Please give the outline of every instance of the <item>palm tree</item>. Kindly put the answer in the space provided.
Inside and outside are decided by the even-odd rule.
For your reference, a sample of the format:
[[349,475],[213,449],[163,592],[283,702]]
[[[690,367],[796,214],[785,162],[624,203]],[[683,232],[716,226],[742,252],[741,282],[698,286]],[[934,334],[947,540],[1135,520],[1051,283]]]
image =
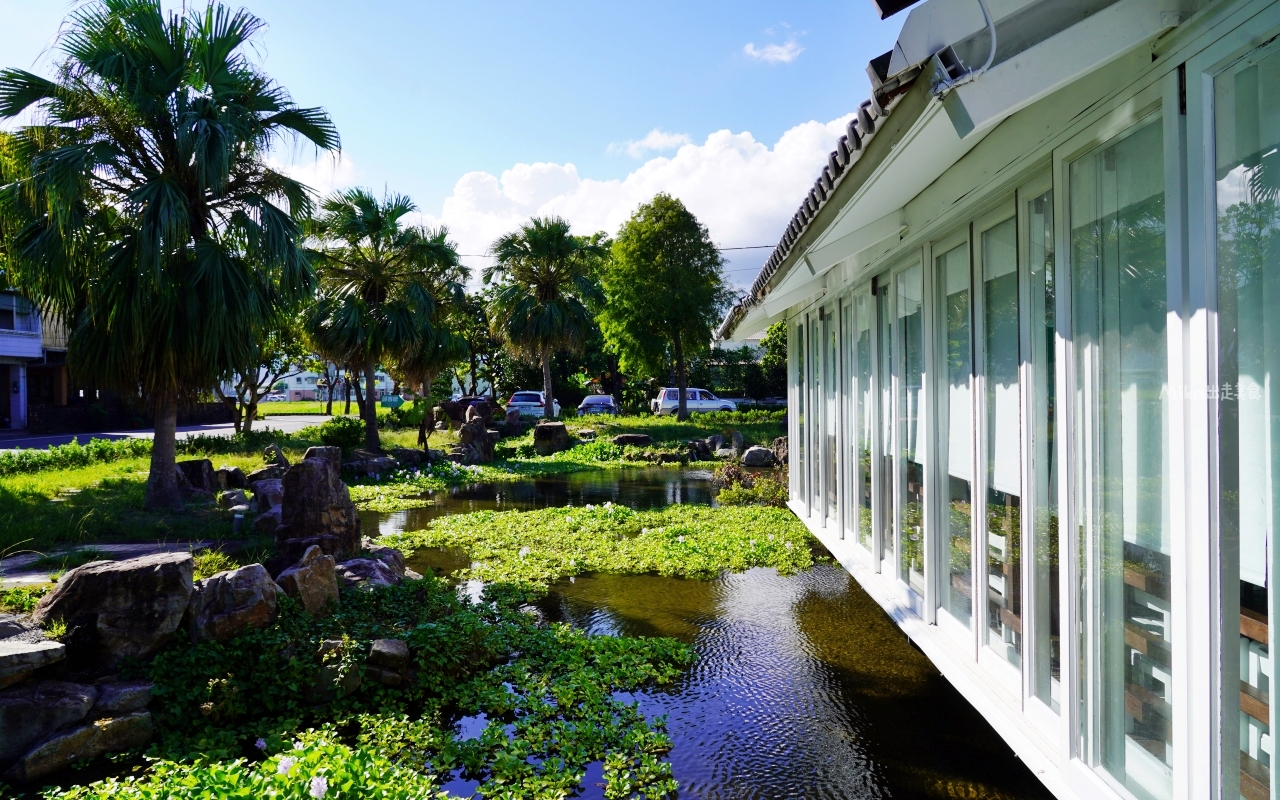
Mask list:
[[380,363],[402,360],[425,348],[429,350],[445,335],[435,323],[436,300],[452,294],[455,282],[446,276],[461,274],[456,248],[447,239],[447,230],[402,225],[402,219],[416,208],[410,199],[398,194],[379,201],[367,190],[358,188],[336,193],[324,201],[321,214],[311,223],[311,233],[320,244],[312,256],[322,285],[317,302],[306,312],[310,337],[322,355],[336,362],[352,364],[366,381],[366,393],[356,395],[366,427],[366,448],[380,449],[373,389],[375,370]]
[[299,107],[242,53],[264,24],[253,16],[212,3],[186,13],[164,13],[159,0],[106,0],[76,9],[58,42],[64,58],[52,80],[17,69],[0,70],[0,118],[11,118],[34,108],[38,123],[19,129],[7,143],[0,176],[0,228],[12,283],[69,327],[71,366],[83,378],[147,400],[155,414],[155,440],[146,492],[147,508],[181,508],[175,469],[175,430],[178,405],[208,391],[218,378],[250,360],[253,342],[270,320],[313,292],[314,274],[301,247],[301,222],[312,209],[307,187],[268,166],[265,157],[276,143],[301,137],[320,149],[338,151],[340,138],[323,109]]
[[496,263],[483,270],[483,282],[501,281],[488,308],[494,335],[516,356],[542,363],[545,417],[552,417],[554,408],[551,363],[556,351],[580,352],[592,319],[586,303],[600,293],[592,278],[595,267],[609,250],[599,242],[599,236],[583,237],[571,235],[568,221],[558,217],[532,219],[518,230],[501,237],[490,247]]

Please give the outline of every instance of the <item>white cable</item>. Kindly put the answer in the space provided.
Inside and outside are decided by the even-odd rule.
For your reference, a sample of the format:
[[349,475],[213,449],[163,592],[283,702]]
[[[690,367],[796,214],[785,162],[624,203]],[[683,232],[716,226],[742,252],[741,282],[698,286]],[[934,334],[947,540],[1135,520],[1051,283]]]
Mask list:
[[996,53],[997,46],[995,25],[985,0],[977,0],[983,14],[989,34],[990,42],[989,54],[984,64],[976,70],[970,70],[953,80],[945,79],[939,82],[933,89],[935,96],[940,96],[956,87],[972,81],[987,71],[993,63]]

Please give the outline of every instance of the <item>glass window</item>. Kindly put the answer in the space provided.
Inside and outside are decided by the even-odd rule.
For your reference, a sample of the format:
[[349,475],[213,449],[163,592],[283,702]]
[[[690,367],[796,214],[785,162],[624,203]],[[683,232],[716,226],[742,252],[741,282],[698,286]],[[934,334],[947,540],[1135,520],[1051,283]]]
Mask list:
[[857,391],[855,354],[853,346],[853,299],[847,297],[840,300],[840,330],[841,366],[840,383],[842,390],[839,399],[842,422],[842,433],[840,443],[840,451],[846,454],[846,463],[841,478],[841,500],[844,513],[844,525],[840,535],[843,540],[848,532],[855,540],[857,536],[856,494],[858,468],[856,461],[856,397]]
[[820,517],[822,511],[822,436],[826,422],[822,418],[822,354],[823,340],[819,321],[816,316],[811,319],[810,332],[810,386],[809,409],[811,433],[809,465],[810,475],[810,497],[809,514]]
[[1087,658],[1083,673],[1088,757],[1139,797],[1167,798],[1172,792],[1170,541],[1168,469],[1165,214],[1162,123],[1157,117],[1069,165],[1073,319],[1076,392],[1077,512],[1084,544]]
[[805,402],[807,390],[806,371],[805,325],[801,323],[795,327],[795,338],[793,349],[795,361],[795,397],[794,408],[796,419],[796,441],[788,445],[795,448],[794,471],[789,467],[789,472],[795,476],[795,496],[798,501],[807,502],[806,466],[806,457],[807,417],[805,409]]
[[935,257],[939,322],[940,352],[945,358],[945,371],[939,369],[940,385],[938,395],[938,461],[946,505],[942,524],[947,572],[940,587],[939,606],[960,622],[969,627],[972,614],[972,512],[973,442],[971,306],[969,242],[965,242]]
[[698,392],[698,399],[705,401],[714,401],[716,398],[709,392],[703,391]]
[[1034,539],[1034,563],[1031,568],[1031,590],[1034,598],[1033,693],[1055,711],[1059,711],[1061,698],[1060,674],[1061,664],[1058,552],[1058,529],[1055,403],[1056,315],[1053,206],[1053,192],[1049,190],[1027,201],[1024,209],[1027,220],[1031,315],[1031,383],[1030,399],[1032,486],[1034,509],[1032,535]]
[[885,282],[878,287],[877,306],[879,358],[878,372],[881,396],[879,406],[881,449],[880,481],[881,485],[881,560],[888,560],[894,556],[894,525],[893,468],[894,461],[893,436],[893,382],[890,377],[893,373],[894,361],[892,341],[893,337],[893,327],[890,314],[891,302],[889,281]]
[[1238,551],[1236,562],[1225,564],[1224,591],[1239,592],[1238,652],[1239,656],[1238,723],[1226,732],[1225,761],[1238,776],[1241,798],[1271,798],[1271,767],[1274,754],[1269,697],[1273,669],[1269,654],[1269,570],[1272,532],[1280,517],[1280,391],[1273,393],[1280,370],[1280,234],[1280,53],[1273,47],[1253,53],[1215,79],[1219,370],[1219,414],[1220,528],[1227,552]]
[[871,295],[864,291],[855,297],[856,342],[855,347],[856,403],[854,428],[856,432],[855,457],[857,472],[857,534],[859,543],[870,550],[872,543],[872,454],[873,418],[872,414],[873,388],[871,312]]
[[1019,293],[1017,261],[1016,219],[1012,217],[981,232],[983,288],[983,358],[985,429],[986,508],[985,515],[987,578],[987,645],[1016,667],[1021,667],[1022,611],[1021,592],[1021,434]]
[[839,495],[837,481],[838,470],[837,425],[838,419],[836,402],[837,372],[839,348],[837,318],[829,309],[824,317],[824,327],[826,346],[824,388],[825,392],[824,437],[825,446],[824,459],[826,473],[824,477],[827,499],[827,518],[833,526],[838,519],[838,509]]
[[925,445],[921,436],[924,365],[923,318],[923,269],[919,263],[898,274],[896,305],[901,351],[901,372],[899,376],[898,441],[899,518],[898,522],[900,577],[921,596],[924,592],[924,539],[923,534]]

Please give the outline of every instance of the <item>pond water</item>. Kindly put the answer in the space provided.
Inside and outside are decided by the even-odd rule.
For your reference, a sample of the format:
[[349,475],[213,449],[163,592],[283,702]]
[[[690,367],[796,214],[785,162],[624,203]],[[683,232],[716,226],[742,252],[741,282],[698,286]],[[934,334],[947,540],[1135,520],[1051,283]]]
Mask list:
[[[538,605],[548,619],[567,622],[596,634],[674,637],[691,645],[698,655],[692,670],[671,688],[625,696],[650,717],[665,715],[674,747],[669,756],[682,798],[1047,798],[1051,796],[980,715],[950,685],[849,575],[836,566],[820,565],[795,577],[783,577],[771,569],[756,569],[706,582],[649,575],[587,575],[557,584]],[[538,498],[537,480],[523,486],[504,485],[502,497],[470,499],[480,508],[514,508],[610,501],[649,507],[711,495],[707,479],[667,470],[671,494],[644,470],[636,488],[617,472],[552,481],[551,494]],[[447,573],[468,565],[467,553],[456,548],[416,552],[410,566]],[[383,533],[403,528],[404,515],[387,514],[376,520]],[[583,781],[582,798],[602,798],[598,779]]]

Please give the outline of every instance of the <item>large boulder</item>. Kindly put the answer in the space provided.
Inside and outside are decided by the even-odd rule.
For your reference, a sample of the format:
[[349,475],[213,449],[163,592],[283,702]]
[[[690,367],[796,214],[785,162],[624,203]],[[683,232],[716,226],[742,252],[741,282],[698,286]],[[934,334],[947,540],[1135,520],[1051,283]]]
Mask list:
[[756,445],[747,449],[742,455],[741,461],[744,466],[753,467],[769,467],[775,465],[775,458],[773,452],[769,449],[765,447]]
[[317,671],[312,685],[307,693],[308,700],[313,703],[327,703],[347,696],[359,689],[361,682],[361,671],[357,669],[343,669],[342,664],[345,647],[352,646],[341,640],[325,640],[320,643],[319,654],[321,665]]
[[219,490],[218,479],[211,461],[207,459],[191,459],[178,461],[176,465],[192,488],[201,492],[214,493]]
[[71,766],[74,762],[92,759],[107,753],[120,752],[145,745],[152,738],[153,728],[150,712],[138,711],[120,717],[100,719],[68,731],[55,735],[27,753],[4,774],[6,780],[22,783],[29,783]]
[[714,452],[725,447],[725,440],[723,436],[719,434],[712,434],[705,439],[705,442],[709,451]]
[[648,434],[636,433],[625,433],[614,436],[612,441],[614,445],[623,446],[647,446],[652,444],[652,439]]
[[249,485],[247,478],[240,468],[223,466],[214,471],[219,490],[248,489]]
[[400,583],[403,579],[403,572],[397,574],[387,563],[375,558],[356,558],[337,564],[335,568],[336,575],[345,587],[363,587],[368,588],[390,586]]
[[742,453],[744,449],[744,442],[743,435],[737,429],[730,432],[732,447],[736,455]]
[[188,627],[191,641],[225,641],[250,628],[263,628],[276,617],[279,588],[263,565],[254,563],[234,570],[221,572],[195,584],[188,615]]
[[144,680],[134,680],[104,683],[99,685],[99,696],[91,712],[96,716],[108,716],[124,714],[144,708],[150,703],[154,684]]
[[788,440],[786,436],[782,436],[775,439],[772,444],[772,451],[776,461],[780,464],[784,465],[788,463]]
[[549,455],[569,449],[571,444],[567,429],[563,422],[539,421],[534,427],[534,445],[536,452],[540,455]]
[[254,503],[259,513],[264,513],[274,508],[282,505],[284,496],[283,481],[278,479],[266,479],[257,481],[252,484],[252,489],[254,493]]
[[74,660],[99,656],[111,662],[127,657],[145,658],[156,652],[170,640],[180,624],[188,606],[193,589],[194,562],[191,553],[169,552],[120,561],[96,561],[69,571],[37,605],[32,619],[41,626],[56,621],[66,622],[69,657]]
[[338,600],[338,587],[335,569],[335,562],[332,556],[324,554],[319,546],[310,546],[299,561],[279,575],[276,582],[286,594],[300,601],[305,609],[311,614],[319,614],[325,612],[329,604]]
[[261,534],[268,535],[276,533],[282,524],[282,516],[281,507],[278,505],[270,509],[257,515],[253,520],[252,525],[255,530]]
[[238,506],[247,506],[250,500],[243,489],[234,489],[232,490],[222,491],[218,496],[218,505],[223,508],[228,509]]
[[341,469],[342,457],[342,452],[340,447],[332,446],[312,446],[307,449],[304,454],[303,461],[315,458],[330,461],[336,468]]
[[0,692],[0,763],[7,763],[27,752],[31,746],[45,739],[55,732],[84,719],[97,700],[98,691],[97,687],[61,681],[39,681],[25,684]]
[[369,655],[366,662],[365,677],[385,686],[393,688],[403,685],[405,681],[405,672],[409,664],[410,653],[406,642],[399,639],[379,639],[373,641]]
[[266,465],[271,466],[275,466],[284,469],[288,469],[291,465],[278,444],[272,443],[265,448],[263,454],[263,460]]
[[288,469],[283,482],[283,501],[281,507],[281,526],[276,532],[276,551],[286,562],[300,558],[310,546],[315,545],[338,562],[357,555],[361,541],[359,517],[346,485],[341,481],[339,468],[327,459],[313,458],[304,460]]
[[63,660],[66,654],[65,645],[51,641],[29,642],[14,638],[0,641],[0,689],[15,684],[31,675],[38,669]]
[[270,465],[253,471],[246,476],[246,480],[252,490],[255,483],[264,480],[279,480],[283,478],[287,468],[274,465]]

